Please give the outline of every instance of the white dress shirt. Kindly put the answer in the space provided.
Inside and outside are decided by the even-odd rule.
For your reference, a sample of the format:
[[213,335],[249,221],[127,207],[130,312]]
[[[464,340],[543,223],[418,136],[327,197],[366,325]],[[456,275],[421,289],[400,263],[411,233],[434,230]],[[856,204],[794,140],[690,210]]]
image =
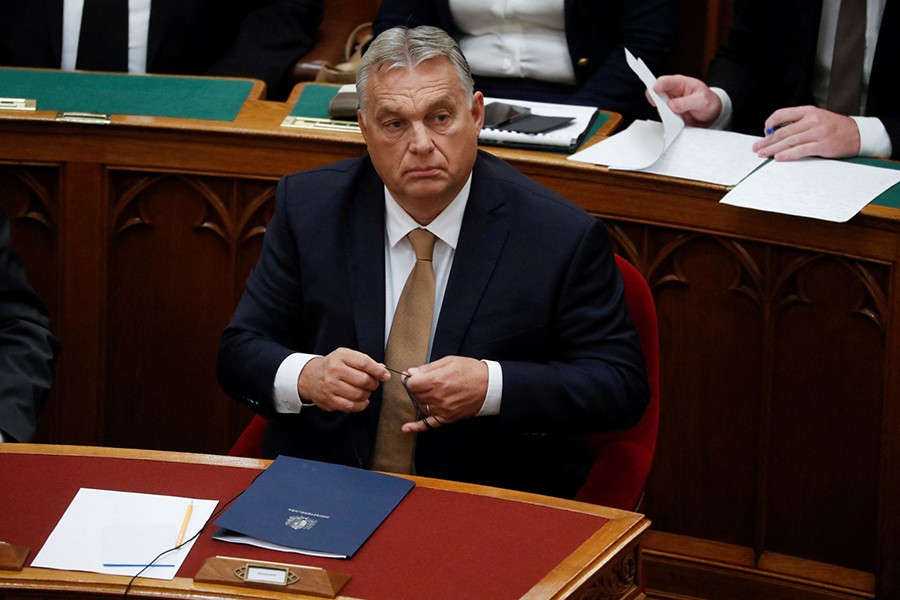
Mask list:
[[576,80],[566,38],[564,18],[564,0],[448,0],[454,22],[463,34],[458,43],[474,74],[482,76],[526,78],[556,83],[575,84]]
[[[385,271],[385,346],[387,341],[397,304],[406,281],[415,263],[415,254],[406,235],[412,230],[421,226],[404,211],[385,187],[385,244],[384,249]],[[432,262],[435,274],[435,304],[427,354],[430,359],[433,339],[447,286],[471,185],[471,176],[455,199],[425,228],[437,237]],[[298,413],[304,405],[299,396],[297,386],[300,373],[307,363],[318,355],[302,353],[293,353],[284,360],[277,371],[273,388],[273,397],[276,411],[282,413]],[[498,414],[502,395],[502,370],[498,362],[485,360],[488,370],[488,389],[485,401],[477,416]]]
[[[146,69],[151,5],[151,0],[127,0],[129,8],[128,55],[128,73],[145,73]],[[61,70],[75,70],[76,67],[84,0],[64,0],[63,9],[63,27],[61,65]]]
[[[816,61],[813,77],[813,98],[817,106],[825,106],[829,84],[832,58],[837,28],[840,0],[823,0],[816,55]],[[860,136],[860,156],[890,156],[892,152],[892,144],[883,123],[876,117],[852,116],[857,125]],[[861,99],[860,115],[865,114],[866,94],[871,73],[881,22],[886,0],[867,0],[866,43],[863,68],[863,89]],[[710,127],[718,129],[726,129],[730,127],[733,111],[731,99],[723,89],[712,87],[712,91],[717,94],[722,101],[722,111]]]

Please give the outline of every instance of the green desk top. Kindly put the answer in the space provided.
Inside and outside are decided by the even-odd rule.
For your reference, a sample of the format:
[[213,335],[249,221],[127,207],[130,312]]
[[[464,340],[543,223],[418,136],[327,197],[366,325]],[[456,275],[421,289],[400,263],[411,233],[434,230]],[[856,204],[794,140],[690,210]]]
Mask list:
[[290,114],[292,116],[327,119],[329,118],[328,109],[328,105],[331,100],[338,92],[339,86],[321,84],[307,83],[303,88],[300,96],[296,102]]
[[[871,202],[871,204],[893,208],[900,208],[900,184],[897,184],[884,192]],[[900,163],[882,159],[864,158],[854,158],[849,160],[856,163],[885,168],[900,169]]]
[[255,84],[250,80],[192,77],[154,76],[0,68],[0,97],[35,99],[39,110],[165,117],[233,122]]

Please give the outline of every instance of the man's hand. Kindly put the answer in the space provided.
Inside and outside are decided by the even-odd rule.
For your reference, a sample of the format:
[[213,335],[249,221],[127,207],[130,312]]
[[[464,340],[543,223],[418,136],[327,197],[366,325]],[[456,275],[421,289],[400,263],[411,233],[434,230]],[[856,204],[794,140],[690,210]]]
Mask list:
[[402,431],[406,433],[416,433],[475,416],[482,407],[487,392],[488,378],[488,366],[477,359],[455,356],[449,356],[428,364],[408,370],[409,376],[406,382],[408,391],[418,399],[427,420],[407,423],[402,426]]
[[384,365],[375,361],[366,354],[345,348],[338,348],[326,356],[314,358],[307,363],[301,372],[298,381],[298,392],[304,401],[313,402],[321,409],[326,411],[357,412],[364,410],[369,404],[369,395],[383,382],[390,378],[390,374]]
[[668,106],[674,112],[682,117],[687,125],[701,127],[707,127],[718,117],[722,109],[721,99],[701,80],[681,75],[666,75],[658,78],[653,87],[654,91],[658,93],[665,93],[669,98]]
[[826,158],[844,158],[858,155],[860,148],[860,135],[856,123],[852,118],[812,106],[782,108],[774,112],[765,122],[765,137],[753,145],[753,150],[761,157],[773,157],[777,160],[784,161],[810,156],[818,156]]

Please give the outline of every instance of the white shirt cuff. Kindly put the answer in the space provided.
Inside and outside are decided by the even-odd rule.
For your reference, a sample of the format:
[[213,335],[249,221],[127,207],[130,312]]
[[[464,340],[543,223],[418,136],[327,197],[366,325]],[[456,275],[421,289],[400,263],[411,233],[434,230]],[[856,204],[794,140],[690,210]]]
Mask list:
[[276,412],[281,413],[299,413],[302,407],[310,405],[301,400],[298,389],[298,381],[301,372],[308,362],[318,355],[295,353],[285,358],[277,370],[273,386],[273,400]]
[[892,152],[892,144],[886,129],[880,119],[875,117],[850,116],[856,123],[858,128],[860,139],[860,147],[859,156],[868,157],[882,157],[887,158],[891,156]]
[[499,414],[502,395],[502,368],[498,362],[489,360],[481,360],[488,366],[488,385],[485,400],[481,408],[475,416],[490,416]]
[[722,130],[727,130],[730,128],[733,111],[733,106],[729,96],[724,89],[716,87],[711,87],[710,90],[719,97],[722,104],[721,111],[714,121],[708,127],[709,129]]

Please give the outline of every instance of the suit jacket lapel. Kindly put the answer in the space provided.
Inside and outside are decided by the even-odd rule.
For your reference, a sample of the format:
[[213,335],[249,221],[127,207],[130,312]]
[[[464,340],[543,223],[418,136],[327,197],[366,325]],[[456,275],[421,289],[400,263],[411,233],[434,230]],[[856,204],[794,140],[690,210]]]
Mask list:
[[62,56],[63,13],[64,9],[62,0],[49,0],[44,3],[38,3],[38,7],[45,3],[45,8],[37,9],[44,12],[40,17],[36,17],[38,20],[45,19],[49,30],[49,37],[54,64],[58,66],[61,64]]
[[479,302],[495,268],[508,234],[509,224],[504,200],[499,186],[483,160],[478,160],[473,171],[473,180],[456,251],[435,334],[431,357],[432,361],[444,356],[458,353]]
[[900,53],[900,9],[895,2],[886,2],[880,26],[877,44],[870,77],[866,110],[866,114],[876,115],[881,112],[893,112],[897,96],[898,85],[893,62]]
[[789,39],[781,41],[786,45],[783,50],[785,56],[795,55],[797,60],[789,61],[784,61],[781,68],[794,73],[787,76],[785,80],[796,82],[796,86],[792,91],[791,105],[812,103],[812,82],[815,65],[819,25],[821,18],[822,0],[803,0],[789,3],[784,9],[793,14],[794,33]]
[[152,66],[161,46],[164,41],[164,33],[168,28],[167,24],[170,18],[172,2],[167,0],[153,0],[151,7],[147,46],[147,58],[146,63],[148,72],[152,72]]
[[379,362],[384,360],[384,301],[385,295],[384,254],[384,207],[383,184],[370,165],[368,172],[361,177],[359,190],[348,206],[343,233],[345,242],[347,265],[350,278],[350,297],[360,350]]

